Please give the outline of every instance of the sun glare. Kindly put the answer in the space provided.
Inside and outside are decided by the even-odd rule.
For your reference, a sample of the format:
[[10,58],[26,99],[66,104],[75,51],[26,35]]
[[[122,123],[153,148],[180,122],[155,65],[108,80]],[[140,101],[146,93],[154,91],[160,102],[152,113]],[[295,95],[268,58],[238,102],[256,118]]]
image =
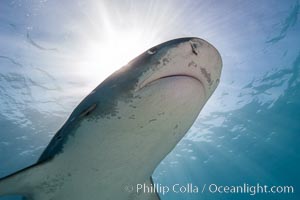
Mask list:
[[92,76],[96,76],[95,78],[97,81],[102,80],[115,71],[128,63],[132,59],[150,47],[149,44],[145,44],[142,40],[143,38],[140,30],[136,29],[137,30],[116,30],[110,34],[107,38],[103,39],[99,38],[99,40],[86,46],[84,58],[85,58],[85,66],[81,66],[83,73]]
[[[92,3],[93,7],[86,8],[82,12],[84,17],[79,18],[81,26],[79,38],[79,50],[80,54],[76,63],[76,69],[84,81],[88,79],[88,85],[96,86],[112,73],[123,66],[146,50],[166,39],[164,34],[172,32],[172,28],[174,24],[179,25],[176,21],[175,17],[170,19],[168,15],[173,12],[173,4],[156,2],[157,5],[144,4],[140,5],[133,4],[129,7],[124,8],[118,5],[119,10],[112,10],[117,7],[106,1],[99,3]],[[167,14],[157,19],[156,14],[161,11]],[[156,12],[151,11],[153,6],[158,8]]]

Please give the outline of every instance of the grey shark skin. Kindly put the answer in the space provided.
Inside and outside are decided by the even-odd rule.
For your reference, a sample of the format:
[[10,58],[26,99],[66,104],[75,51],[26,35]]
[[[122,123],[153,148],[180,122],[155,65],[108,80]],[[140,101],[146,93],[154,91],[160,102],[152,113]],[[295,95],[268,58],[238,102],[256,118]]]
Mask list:
[[[218,85],[222,66],[220,54],[210,43],[198,38],[180,38],[163,43],[148,50],[111,75],[88,95],[75,109],[67,121],[56,134],[39,159],[37,163],[0,180],[0,195],[19,194],[33,200],[110,200],[159,199],[157,194],[137,191],[136,184],[151,184],[150,178],[155,168],[159,163],[175,146],[191,126],[202,108]],[[132,187],[132,191],[127,190]]]

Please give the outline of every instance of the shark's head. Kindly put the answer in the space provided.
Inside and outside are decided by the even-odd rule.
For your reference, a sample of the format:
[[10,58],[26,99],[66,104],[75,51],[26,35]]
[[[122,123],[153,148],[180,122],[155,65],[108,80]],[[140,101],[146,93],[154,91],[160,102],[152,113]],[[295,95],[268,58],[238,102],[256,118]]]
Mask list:
[[[197,38],[180,38],[163,43],[148,50],[134,59],[125,66],[111,75],[92,92],[76,109],[73,114],[73,118],[83,117],[87,114],[89,119],[106,119],[113,122],[115,126],[123,130],[127,129],[132,132],[139,131],[145,133],[147,126],[149,131],[158,132],[162,135],[168,135],[168,140],[174,141],[170,138],[175,138],[174,143],[181,139],[190,127],[198,115],[200,111],[217,86],[219,82],[222,66],[222,61],[219,52],[210,44],[204,40]],[[179,133],[174,137],[171,133],[175,131]]]
[[172,77],[180,77],[193,78],[197,80],[202,84],[204,91],[206,98],[209,98],[219,83],[222,65],[221,57],[217,50],[210,43],[198,38],[181,38],[164,43],[148,50],[145,54],[149,54],[150,60],[149,65],[144,65],[145,71],[139,78],[136,90],[139,90],[152,83],[161,79]]
[[[143,148],[151,151],[154,147],[161,148],[156,156],[153,163],[161,160],[175,145],[184,135],[191,126],[202,108],[217,86],[220,78],[222,63],[220,55],[216,49],[210,43],[198,38],[180,38],[163,43],[148,50],[111,75],[88,95],[79,105],[71,115],[69,119],[61,130],[55,137],[58,138],[60,134],[64,135],[75,126],[81,126],[82,121],[89,121],[94,125],[89,125],[95,129],[99,128],[99,134],[115,134],[117,140],[121,138],[132,141],[129,145],[144,145]],[[63,145],[68,139],[68,137],[62,137],[65,141],[53,146],[55,148],[49,154],[46,150],[41,160],[56,152],[62,151]],[[55,144],[55,138],[51,141]],[[146,141],[147,145],[140,141]]]
[[131,61],[125,66],[111,75],[88,95],[74,111],[67,123],[71,123],[77,119],[92,119],[96,120],[101,119],[116,119],[113,123],[117,126],[135,130],[138,127],[144,127],[148,124],[154,124],[159,132],[168,132],[175,127],[182,127],[176,131],[181,132],[176,141],[183,136],[190,127],[198,115],[200,111],[217,86],[219,82],[222,66],[222,61],[219,52],[210,44],[204,40],[197,38],[180,38],[163,43],[152,48],[146,51]]
[[[222,66],[222,61],[219,52],[210,44],[204,40],[197,38],[180,38],[163,43],[152,48],[146,51],[142,54],[134,59],[125,66],[110,76],[91,93],[86,100],[86,104],[90,107],[91,101],[95,101],[99,108],[95,114],[102,117],[112,115],[117,115],[118,108],[117,105],[120,102],[131,102],[135,99],[140,101],[147,100],[151,97],[140,98],[136,98],[142,93],[147,90],[151,90],[152,97],[158,95],[159,93],[166,94],[170,92],[169,96],[165,96],[165,100],[170,104],[175,103],[180,98],[192,99],[201,94],[202,101],[206,101],[212,94],[219,83]],[[163,89],[165,83],[172,83],[173,88]],[[184,91],[194,89],[190,96],[184,96]],[[196,85],[185,83],[179,82],[191,82],[196,83]],[[175,94],[179,95],[176,99],[172,98]],[[152,110],[151,103],[147,107]]]

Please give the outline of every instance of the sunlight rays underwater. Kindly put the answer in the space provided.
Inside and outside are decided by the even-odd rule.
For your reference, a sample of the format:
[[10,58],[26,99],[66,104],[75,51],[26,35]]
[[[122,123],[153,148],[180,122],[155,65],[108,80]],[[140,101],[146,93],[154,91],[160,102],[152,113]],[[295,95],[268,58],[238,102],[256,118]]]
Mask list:
[[[223,57],[223,72],[220,85],[201,113],[196,122],[185,137],[155,171],[154,181],[166,185],[191,183],[198,185],[213,183],[224,185],[249,183],[254,184],[291,185],[299,189],[299,151],[297,147],[299,143],[300,119],[299,90],[300,45],[299,6],[299,1],[280,2],[276,1],[176,1],[15,1],[4,1],[0,3],[0,46],[6,48],[0,48],[0,126],[0,177],[34,163],[51,138],[80,100],[111,73],[148,48],[161,42],[178,37],[193,36],[205,39],[217,47]],[[173,199],[299,199],[299,194],[282,194],[277,196],[269,194],[250,196],[246,194],[179,194],[169,193],[161,197],[162,200]]]

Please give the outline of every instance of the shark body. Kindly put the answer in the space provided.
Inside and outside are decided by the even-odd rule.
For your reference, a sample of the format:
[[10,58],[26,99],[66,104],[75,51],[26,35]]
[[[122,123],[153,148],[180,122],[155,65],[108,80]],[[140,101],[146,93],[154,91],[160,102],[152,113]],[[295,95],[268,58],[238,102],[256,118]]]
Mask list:
[[155,168],[159,163],[174,147],[192,125],[202,108],[214,91],[219,82],[222,65],[221,57],[217,50],[209,43],[199,38],[179,38],[158,45],[148,50],[111,75],[89,94],[75,109],[66,122],[53,138],[39,159],[37,163],[13,174],[0,179],[0,195],[19,194],[29,199],[36,200],[103,200],[132,200],[136,199],[151,200],[159,199],[158,194],[133,191],[128,191],[128,187],[151,182],[151,176]]

